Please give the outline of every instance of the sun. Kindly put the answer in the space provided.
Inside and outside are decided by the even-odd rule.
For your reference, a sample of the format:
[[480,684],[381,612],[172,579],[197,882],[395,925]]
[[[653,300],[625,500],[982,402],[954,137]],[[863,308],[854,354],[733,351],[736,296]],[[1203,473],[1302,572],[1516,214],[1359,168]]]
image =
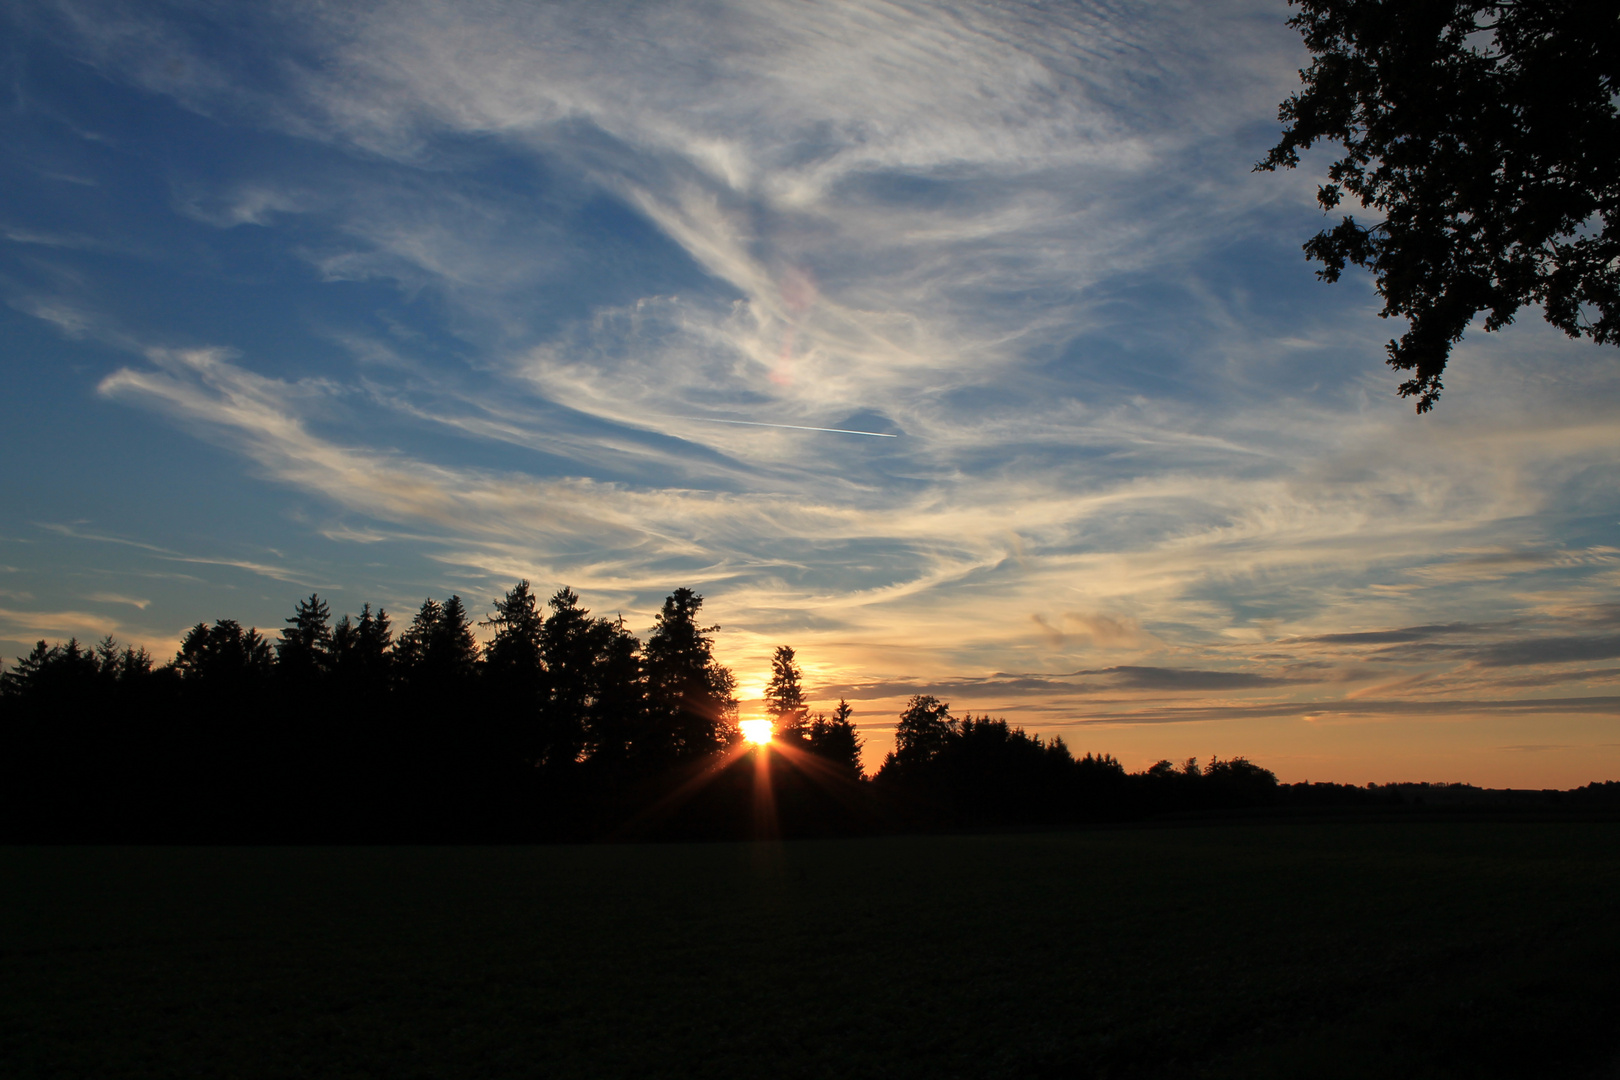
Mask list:
[[771,743],[773,732],[773,723],[767,719],[749,719],[741,721],[740,726],[745,739],[753,744],[762,746]]

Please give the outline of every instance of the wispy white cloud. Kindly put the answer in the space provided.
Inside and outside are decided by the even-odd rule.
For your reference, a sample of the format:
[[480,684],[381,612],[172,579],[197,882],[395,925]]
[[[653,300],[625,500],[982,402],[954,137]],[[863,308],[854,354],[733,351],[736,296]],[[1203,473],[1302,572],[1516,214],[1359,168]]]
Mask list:
[[49,248],[87,249],[104,246],[94,238],[81,235],[52,233],[28,228],[6,225],[0,225],[0,237],[15,243],[41,246]]
[[[35,524],[40,528],[74,539],[131,547],[149,552],[166,561],[227,567],[245,570],[268,579],[303,586],[311,585],[310,576],[277,565],[237,558],[204,556],[178,552],[156,545],[132,539],[99,533],[76,524],[41,522]],[[112,602],[140,603],[120,597],[111,597]]]
[[151,600],[129,597],[118,593],[102,592],[87,594],[86,599],[96,602],[127,605],[143,610],[150,605]]

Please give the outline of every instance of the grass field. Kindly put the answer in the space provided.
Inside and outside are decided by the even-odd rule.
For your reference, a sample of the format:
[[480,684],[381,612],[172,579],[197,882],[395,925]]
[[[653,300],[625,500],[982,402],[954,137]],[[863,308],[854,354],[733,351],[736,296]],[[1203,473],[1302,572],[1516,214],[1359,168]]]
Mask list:
[[961,1076],[1616,1076],[1620,1050],[1620,824],[1567,822],[1346,822],[1166,826],[1032,835],[892,838],[797,843],[509,848],[0,849],[0,1073],[8,1077]]

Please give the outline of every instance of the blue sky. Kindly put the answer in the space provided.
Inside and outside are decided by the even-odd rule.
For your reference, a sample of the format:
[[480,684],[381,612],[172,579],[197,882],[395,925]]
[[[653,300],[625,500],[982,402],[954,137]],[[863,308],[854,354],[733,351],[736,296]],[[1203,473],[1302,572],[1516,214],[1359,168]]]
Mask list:
[[1290,779],[1426,779],[1558,786],[1620,775],[1620,500],[1615,487],[1620,353],[1563,339],[1528,311],[1505,333],[1472,332],[1456,352],[1437,414],[1415,417],[1380,360],[1392,335],[1365,275],[1321,285],[1299,246],[1324,220],[1312,197],[1327,155],[1288,175],[1253,174],[1305,55],[1282,4],[423,3],[10,3],[1,8],[0,325],[6,393],[0,400],[0,650],[13,657],[41,638],[116,636],[169,656],[186,625],[226,617],[273,628],[312,589],[350,612],[369,600],[405,619],[426,597],[460,593],[476,613],[522,576],[544,593],[571,584],[589,607],[643,629],[674,586],[698,588],[747,699],[758,697],[775,645],[794,645],[821,704],[849,696],[878,753],[904,696],[925,691],[1141,766],[1163,756],[1247,754]]

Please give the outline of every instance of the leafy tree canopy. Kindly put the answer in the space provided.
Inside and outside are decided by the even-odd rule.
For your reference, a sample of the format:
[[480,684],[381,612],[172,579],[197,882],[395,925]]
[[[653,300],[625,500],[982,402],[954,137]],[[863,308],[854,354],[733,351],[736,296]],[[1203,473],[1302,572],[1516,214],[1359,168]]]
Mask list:
[[1335,282],[1349,263],[1371,269],[1384,304],[1381,315],[1407,318],[1409,330],[1386,347],[1390,366],[1413,374],[1398,390],[1426,413],[1439,397],[1448,354],[1477,314],[1484,311],[1486,331],[1501,329],[1523,305],[1539,304],[1549,322],[1569,335],[1612,344],[1620,333],[1620,128],[1620,8],[1610,0],[1289,0],[1300,9],[1291,20],[1315,59],[1301,75],[1304,87],[1280,106],[1283,137],[1256,169],[1292,168],[1317,140],[1337,141],[1344,148],[1317,194],[1323,210],[1332,211],[1348,196],[1383,219],[1369,225],[1350,216],[1306,242],[1305,252],[1323,266],[1317,276]]
[[896,729],[896,747],[891,756],[902,767],[917,767],[930,761],[942,751],[958,725],[949,713],[949,705],[930,695],[913,695],[900,717]]

